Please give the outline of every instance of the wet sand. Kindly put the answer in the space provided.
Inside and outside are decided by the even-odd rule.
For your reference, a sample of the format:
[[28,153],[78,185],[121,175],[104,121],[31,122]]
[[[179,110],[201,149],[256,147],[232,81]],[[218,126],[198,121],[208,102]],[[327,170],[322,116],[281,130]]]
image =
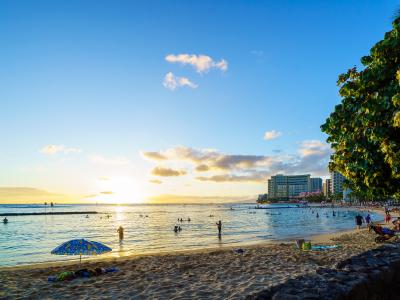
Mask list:
[[[4,268],[0,269],[0,299],[63,299],[67,298],[82,299],[100,298],[149,299],[243,299],[246,295],[253,294],[266,288],[307,273],[314,273],[319,266],[330,267],[345,259],[379,246],[374,242],[375,234],[363,229],[312,237],[313,244],[341,244],[342,248],[323,251],[302,251],[296,248],[294,242],[240,246],[244,250],[244,254],[236,253],[232,247],[210,250],[178,252],[171,254],[148,255],[89,261],[84,261],[80,267],[78,263],[61,264],[57,263]],[[117,267],[120,271],[90,278],[78,278],[68,282],[48,282],[47,277],[68,270],[74,271],[82,268],[112,267]]]

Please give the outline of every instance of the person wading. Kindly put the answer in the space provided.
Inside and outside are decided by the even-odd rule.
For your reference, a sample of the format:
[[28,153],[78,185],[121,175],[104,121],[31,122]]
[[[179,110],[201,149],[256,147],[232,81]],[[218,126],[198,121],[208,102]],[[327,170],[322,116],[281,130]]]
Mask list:
[[121,225],[117,230],[117,231],[119,235],[119,241],[121,242],[124,238],[124,229]]
[[220,220],[216,223],[218,230],[218,236],[220,237],[221,236],[222,224],[221,220]]

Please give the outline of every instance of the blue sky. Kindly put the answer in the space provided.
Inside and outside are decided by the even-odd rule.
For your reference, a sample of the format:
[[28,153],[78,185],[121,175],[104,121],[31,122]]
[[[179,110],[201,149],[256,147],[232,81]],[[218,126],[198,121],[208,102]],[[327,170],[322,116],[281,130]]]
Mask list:
[[[325,161],[330,153],[322,143],[325,139],[319,127],[340,100],[335,83],[338,75],[359,62],[360,58],[391,28],[392,17],[400,2],[394,1],[196,1],[1,1],[0,6],[0,35],[2,39],[0,50],[0,137],[0,188],[30,187],[44,192],[68,195],[70,199],[110,192],[102,195],[122,194],[126,203],[131,195],[150,196],[165,194],[198,196],[241,197],[266,191],[265,179],[275,171],[309,173],[320,176],[327,175],[326,169],[309,165],[313,158],[305,156],[317,154],[316,163]],[[171,72],[176,83],[181,78],[193,84],[169,89],[163,85],[164,77]],[[156,167],[178,171],[178,176],[160,176],[153,172]],[[211,67],[200,70],[200,55],[212,59]],[[278,133],[276,139],[264,140],[264,133],[273,130]],[[202,164],[209,164],[210,170],[199,173],[193,169]],[[160,153],[164,159],[149,159],[148,151]],[[220,160],[235,160],[237,164],[221,167]],[[177,55],[186,55],[197,61],[192,65]],[[179,62],[167,62],[167,55],[173,55]],[[194,150],[183,155],[182,148]],[[205,158],[211,151],[214,161]],[[226,67],[217,66],[224,59]],[[200,180],[215,176],[214,180]],[[133,185],[127,190],[124,185]]]

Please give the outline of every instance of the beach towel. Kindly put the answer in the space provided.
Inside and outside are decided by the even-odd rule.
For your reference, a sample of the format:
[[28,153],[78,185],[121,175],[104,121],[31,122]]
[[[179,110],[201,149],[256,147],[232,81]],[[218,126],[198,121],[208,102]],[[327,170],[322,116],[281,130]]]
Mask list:
[[320,251],[332,249],[336,249],[341,247],[341,245],[313,245],[312,247],[311,245],[311,250],[318,251]]
[[116,272],[120,270],[119,269],[115,267],[109,267],[107,268],[97,268],[93,270],[89,269],[81,269],[75,272],[71,271],[65,271],[55,276],[49,276],[48,279],[49,282],[68,281],[72,280],[79,277],[87,278],[95,276],[98,276],[103,274]]

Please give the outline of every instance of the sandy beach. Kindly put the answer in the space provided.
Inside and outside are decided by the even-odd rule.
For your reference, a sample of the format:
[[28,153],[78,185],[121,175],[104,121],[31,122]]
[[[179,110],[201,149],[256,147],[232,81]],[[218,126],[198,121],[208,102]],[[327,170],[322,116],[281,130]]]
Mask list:
[[231,247],[215,250],[181,252],[168,255],[151,255],[108,259],[83,262],[81,266],[85,268],[108,267],[117,267],[120,271],[90,278],[78,278],[68,282],[48,282],[47,277],[64,271],[80,269],[77,263],[23,266],[0,269],[0,299],[59,299],[68,298],[81,299],[106,298],[143,299],[242,299],[246,296],[305,274],[312,273],[319,267],[331,267],[341,261],[379,246],[374,241],[375,234],[363,229],[338,233],[315,236],[312,240],[314,244],[341,244],[342,248],[323,251],[299,251],[293,242],[247,246],[242,246],[244,254],[236,253]]

